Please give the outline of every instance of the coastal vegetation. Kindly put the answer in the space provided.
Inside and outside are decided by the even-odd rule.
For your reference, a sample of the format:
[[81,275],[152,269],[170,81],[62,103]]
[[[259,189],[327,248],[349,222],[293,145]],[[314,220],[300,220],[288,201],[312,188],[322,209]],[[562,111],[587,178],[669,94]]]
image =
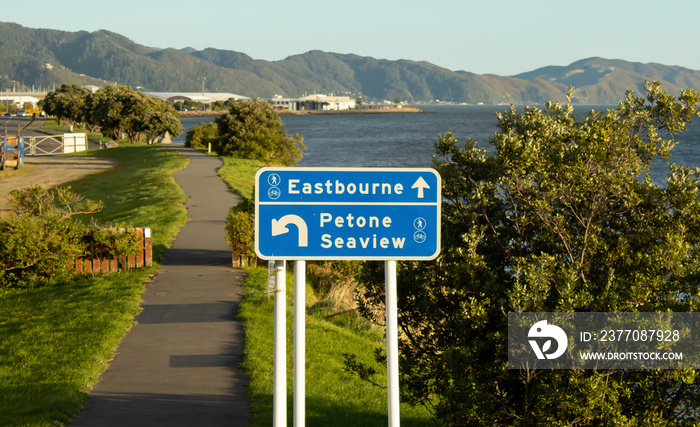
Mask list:
[[273,164],[287,166],[297,163],[302,157],[302,150],[306,148],[301,135],[288,135],[284,128],[284,124],[269,103],[255,100],[247,101],[228,100],[228,112],[217,117],[213,123],[207,124],[202,123],[195,126],[188,132],[185,145],[196,148],[207,148],[211,143],[211,148],[221,155],[259,161],[268,164]]
[[218,142],[215,150],[222,155],[262,161],[266,163],[287,166],[297,163],[302,158],[302,150],[306,148],[301,135],[288,135],[282,121],[269,103],[255,100],[247,101],[240,101],[230,100],[228,114],[221,115],[215,121],[218,132]]
[[180,135],[183,131],[179,116],[172,106],[166,102],[134,90],[127,86],[110,85],[100,89],[93,93],[82,87],[72,84],[63,84],[58,88],[47,93],[46,97],[39,102],[40,106],[47,114],[55,116],[60,124],[64,120],[73,125],[82,125],[87,127],[90,131],[110,135],[116,140],[121,139],[122,132],[132,144],[167,132],[174,137]]
[[[382,345],[383,331],[360,318],[353,312],[338,314],[334,301],[321,298],[311,286],[307,286],[306,340],[307,344],[306,365],[306,425],[348,427],[378,425],[385,425],[387,421],[387,397],[386,390],[368,383],[346,372],[344,365],[344,353],[354,353],[360,361],[370,362],[375,348]],[[267,297],[267,268],[249,267],[246,271],[246,281],[244,287],[244,299],[238,312],[245,323],[246,346],[243,367],[249,376],[249,395],[254,416],[251,426],[270,426],[272,422],[272,398],[273,382],[270,356],[273,352],[273,300]],[[440,425],[425,408],[401,404],[401,426],[427,427]],[[293,292],[289,291],[287,302],[288,325],[293,324],[292,314]],[[287,402],[293,402],[292,388],[293,382],[288,380]],[[292,359],[288,358],[287,377],[291,379],[293,375]],[[288,410],[288,421],[291,426],[293,412],[290,406]],[[288,342],[293,342],[293,332],[290,327],[288,334]],[[293,289],[290,269],[288,289]],[[380,375],[386,371],[380,368]]]
[[[443,178],[442,252],[433,262],[402,262],[398,265],[401,397],[408,403],[427,406],[444,425],[587,425],[662,426],[693,425],[699,421],[700,378],[695,370],[576,370],[508,369],[508,312],[696,312],[699,307],[698,288],[700,265],[700,170],[672,165],[665,187],[654,184],[647,172],[652,161],[666,158],[677,143],[673,136],[685,130],[691,119],[699,115],[700,92],[688,88],[677,99],[660,89],[659,83],[646,83],[644,98],[629,94],[618,107],[576,119],[570,104],[550,103],[544,108],[511,109],[498,115],[498,131],[491,140],[491,155],[469,138],[462,147],[449,132],[437,139],[434,166]],[[365,263],[360,309],[366,318],[377,320],[372,308],[384,303],[384,273],[376,263]],[[371,365],[356,362],[350,356],[347,366],[362,376],[373,369]],[[379,351],[377,361],[383,363],[383,352]]]
[[44,282],[61,282],[71,275],[66,267],[70,261],[82,255],[84,251],[83,237],[89,233],[89,226],[73,219],[77,215],[94,213],[101,210],[101,205],[77,195],[68,188],[45,189],[39,185],[22,190],[14,190],[9,193],[10,202],[14,209],[13,215],[0,219],[0,288],[15,286],[35,286]]

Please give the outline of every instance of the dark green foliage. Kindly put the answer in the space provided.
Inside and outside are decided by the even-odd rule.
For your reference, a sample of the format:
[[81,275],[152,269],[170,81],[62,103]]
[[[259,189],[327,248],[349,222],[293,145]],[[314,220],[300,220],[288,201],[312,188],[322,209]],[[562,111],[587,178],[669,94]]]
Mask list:
[[121,139],[121,132],[125,133],[129,141],[133,143],[141,140],[145,137],[152,138],[167,131],[171,136],[175,137],[181,134],[183,130],[178,113],[166,102],[125,86],[111,85],[92,93],[86,89],[70,84],[64,84],[59,88],[48,93],[42,103],[43,108],[48,114],[55,115],[59,120],[66,119],[74,123],[83,123],[93,129],[99,129],[105,134],[111,135],[116,139]]
[[44,99],[40,101],[39,106],[48,114],[56,117],[60,125],[61,120],[65,119],[74,124],[85,122],[85,104],[90,94],[89,90],[74,84],[63,84],[58,89],[48,92]]
[[70,261],[83,253],[84,249],[83,239],[89,228],[82,223],[71,219],[73,215],[96,212],[101,209],[100,205],[84,200],[66,188],[52,189],[48,190],[38,186],[22,190],[13,190],[10,194],[11,201],[15,208],[15,215],[0,221],[0,287],[34,284],[43,281],[60,280],[70,275],[67,266]]
[[108,133],[113,135],[115,139],[120,139],[120,133],[124,132],[131,143],[140,141],[143,136],[152,137],[167,131],[173,136],[179,136],[183,130],[178,114],[168,103],[125,86],[110,85],[97,91],[88,97],[86,104],[86,113],[87,121],[100,127],[103,133]]
[[233,254],[251,257],[257,257],[255,250],[255,201],[243,196],[241,202],[229,209],[229,213],[226,220],[226,241],[231,244]]
[[199,123],[188,130],[185,142],[185,146],[188,147],[203,149],[207,148],[210,143],[212,144],[214,150],[216,151],[218,142],[218,128],[215,122],[209,123]]
[[218,117],[215,121],[218,127],[219,137],[217,152],[222,155],[239,157],[246,159],[259,160],[270,164],[288,166],[293,165],[302,158],[302,149],[306,148],[302,142],[303,138],[298,134],[288,135],[284,128],[284,124],[269,103],[255,100],[250,101],[229,101],[229,113]]
[[121,255],[127,256],[140,254],[143,251],[142,240],[135,231],[128,231],[112,227],[94,230],[90,230],[90,233],[84,237],[84,241],[90,241],[95,242],[96,246],[110,255],[115,258]]
[[238,211],[233,207],[230,208],[226,223],[226,241],[230,243],[232,247],[232,252],[237,255],[242,255],[252,257],[256,256],[254,243],[255,237],[254,214],[243,211]]
[[137,121],[142,133],[149,139],[168,132],[171,137],[176,137],[181,134],[184,130],[181,123],[179,115],[169,104],[164,101],[159,100],[155,98],[150,98],[147,103],[147,110]]
[[[698,115],[699,92],[687,90],[676,100],[654,83],[645,85],[646,99],[629,95],[616,109],[591,114],[580,120],[573,117],[571,106],[549,103],[546,109],[528,108],[522,114],[513,109],[499,115],[499,131],[490,142],[496,151],[491,156],[469,139],[462,149],[450,133],[439,136],[435,165],[443,179],[442,253],[434,262],[402,262],[398,274],[402,397],[409,402],[428,406],[447,425],[577,425],[674,426],[699,422],[700,380],[695,371],[507,370],[507,316],[509,312],[587,312],[698,311],[700,299],[700,170],[674,166],[664,188],[643,177],[653,159],[666,157],[676,144],[673,135],[684,130],[691,118]],[[383,303],[383,275],[373,263],[366,268],[362,310],[369,316],[371,306]]]

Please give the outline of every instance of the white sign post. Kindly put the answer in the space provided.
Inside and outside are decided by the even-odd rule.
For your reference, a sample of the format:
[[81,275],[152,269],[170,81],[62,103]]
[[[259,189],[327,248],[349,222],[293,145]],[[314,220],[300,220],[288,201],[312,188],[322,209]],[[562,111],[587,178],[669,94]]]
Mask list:
[[305,293],[306,282],[305,277],[306,262],[302,260],[297,260],[294,264],[294,380],[294,427],[303,427],[305,424],[305,316],[306,312]]
[[385,262],[385,301],[386,323],[387,375],[388,405],[388,413],[389,427],[399,427],[400,423],[399,394],[399,368],[398,345],[398,326],[397,303],[397,291],[396,260],[390,260]]
[[273,377],[273,426],[286,426],[287,417],[286,414],[286,297],[285,286],[286,280],[285,261],[279,259],[275,264],[274,314],[274,354]]
[[433,169],[375,168],[261,168],[256,175],[255,200],[255,251],[260,259],[275,260],[276,275],[275,296],[275,347],[273,421],[275,427],[286,426],[286,408],[285,331],[284,260],[295,260],[294,348],[294,427],[303,427],[305,412],[305,260],[385,260],[388,411],[390,427],[400,426],[396,260],[432,260],[440,253],[441,176]]

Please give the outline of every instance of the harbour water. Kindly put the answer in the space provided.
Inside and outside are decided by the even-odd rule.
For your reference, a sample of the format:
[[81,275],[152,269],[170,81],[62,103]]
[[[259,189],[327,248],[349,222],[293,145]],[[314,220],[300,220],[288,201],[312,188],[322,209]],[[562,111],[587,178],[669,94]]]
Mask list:
[[[490,148],[488,142],[496,130],[496,113],[506,110],[509,106],[441,105],[420,106],[424,113],[410,114],[358,114],[281,116],[287,132],[302,134],[307,149],[298,166],[315,167],[431,167],[434,150],[434,142],[441,133],[452,132],[462,145],[467,137],[474,140],[483,148]],[[674,150],[670,160],[683,166],[700,167],[700,119],[692,122],[688,131],[677,136],[679,143]],[[656,182],[661,183],[669,171],[664,161],[652,165],[652,172]],[[603,110],[607,108],[603,106],[580,106],[575,108],[575,113],[580,120],[590,109]],[[183,124],[186,130],[200,121],[212,121],[212,118],[183,118]],[[184,134],[175,141],[184,142]]]

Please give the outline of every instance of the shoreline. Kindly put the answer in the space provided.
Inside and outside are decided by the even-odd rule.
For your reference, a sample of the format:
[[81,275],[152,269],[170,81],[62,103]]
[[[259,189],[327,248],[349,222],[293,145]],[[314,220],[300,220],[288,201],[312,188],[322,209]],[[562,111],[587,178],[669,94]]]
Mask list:
[[278,111],[278,115],[318,115],[341,114],[362,114],[411,113],[422,113],[423,111],[415,107],[404,107],[400,108],[392,107],[382,107],[378,108],[355,109],[341,110],[284,110]]
[[[279,115],[322,115],[345,114],[382,114],[423,113],[423,110],[415,107],[405,107],[401,108],[389,107],[383,107],[379,108],[373,108],[345,110],[276,110]],[[226,113],[226,111],[188,111],[184,112],[177,112],[182,117],[214,117]]]

